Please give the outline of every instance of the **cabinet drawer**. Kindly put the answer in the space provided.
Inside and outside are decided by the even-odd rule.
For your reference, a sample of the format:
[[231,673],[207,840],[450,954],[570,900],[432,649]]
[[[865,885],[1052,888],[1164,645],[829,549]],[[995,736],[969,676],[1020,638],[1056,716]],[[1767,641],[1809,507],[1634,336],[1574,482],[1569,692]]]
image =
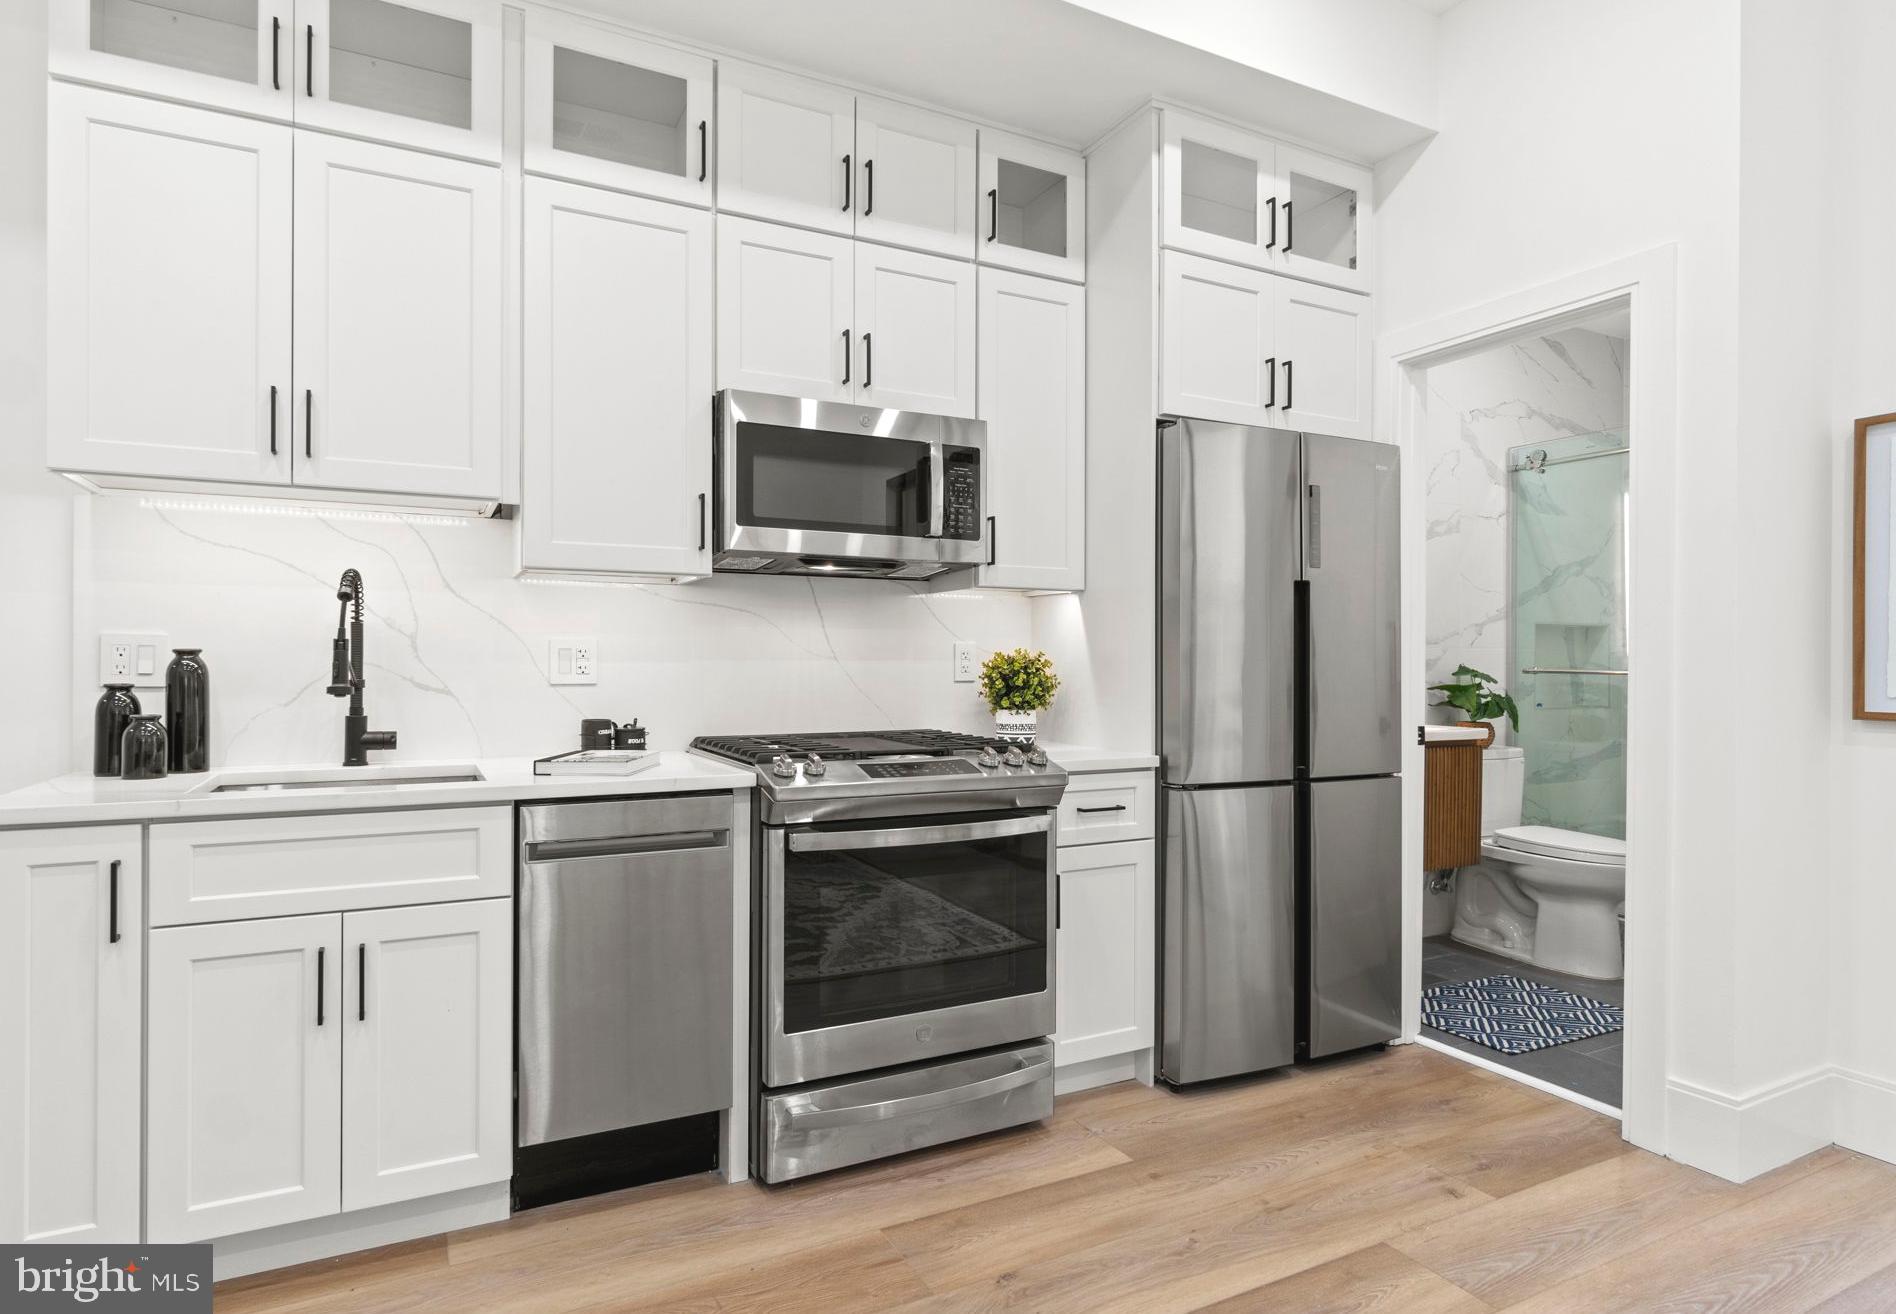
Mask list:
[[1154,834],[1155,784],[1152,772],[1140,770],[1077,775],[1071,776],[1059,807],[1058,842],[1061,847],[1153,838]]
[[373,812],[153,825],[149,832],[151,925],[161,926],[507,896],[512,891],[512,808],[496,807]]

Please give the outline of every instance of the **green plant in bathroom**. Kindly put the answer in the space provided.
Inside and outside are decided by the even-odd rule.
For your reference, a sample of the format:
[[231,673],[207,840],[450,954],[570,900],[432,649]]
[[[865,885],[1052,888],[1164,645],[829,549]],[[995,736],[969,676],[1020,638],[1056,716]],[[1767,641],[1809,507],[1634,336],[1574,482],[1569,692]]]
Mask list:
[[1449,682],[1430,686],[1430,691],[1444,694],[1441,705],[1453,707],[1463,712],[1468,721],[1486,723],[1501,715],[1506,715],[1512,728],[1518,731],[1518,709],[1516,703],[1492,676],[1464,664],[1457,667]]

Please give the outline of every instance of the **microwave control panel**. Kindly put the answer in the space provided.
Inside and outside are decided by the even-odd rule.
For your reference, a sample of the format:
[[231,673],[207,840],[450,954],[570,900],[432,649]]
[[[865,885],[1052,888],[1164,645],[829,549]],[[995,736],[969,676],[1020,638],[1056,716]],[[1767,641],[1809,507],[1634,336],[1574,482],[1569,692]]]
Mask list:
[[982,519],[980,488],[981,454],[979,448],[951,446],[944,448],[945,463],[943,536],[950,539],[976,541],[980,540]]

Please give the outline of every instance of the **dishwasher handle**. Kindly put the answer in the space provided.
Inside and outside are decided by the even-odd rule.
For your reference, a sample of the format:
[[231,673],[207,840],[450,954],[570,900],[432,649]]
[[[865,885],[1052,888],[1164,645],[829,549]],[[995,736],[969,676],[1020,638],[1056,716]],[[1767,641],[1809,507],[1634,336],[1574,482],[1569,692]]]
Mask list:
[[560,840],[530,841],[524,845],[525,861],[529,864],[595,858],[639,856],[729,847],[729,832],[725,829],[704,829],[661,834]]

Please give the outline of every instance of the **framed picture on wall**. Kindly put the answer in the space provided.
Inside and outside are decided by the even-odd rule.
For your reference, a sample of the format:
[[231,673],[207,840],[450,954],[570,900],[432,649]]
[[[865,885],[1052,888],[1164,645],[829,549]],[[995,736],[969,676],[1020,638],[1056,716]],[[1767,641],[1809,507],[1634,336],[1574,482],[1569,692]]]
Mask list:
[[1891,483],[1896,477],[1896,413],[1861,418],[1855,422],[1854,465],[1853,664],[1853,718],[1896,721],[1896,604],[1891,598],[1896,575],[1891,553],[1896,546],[1896,496]]

